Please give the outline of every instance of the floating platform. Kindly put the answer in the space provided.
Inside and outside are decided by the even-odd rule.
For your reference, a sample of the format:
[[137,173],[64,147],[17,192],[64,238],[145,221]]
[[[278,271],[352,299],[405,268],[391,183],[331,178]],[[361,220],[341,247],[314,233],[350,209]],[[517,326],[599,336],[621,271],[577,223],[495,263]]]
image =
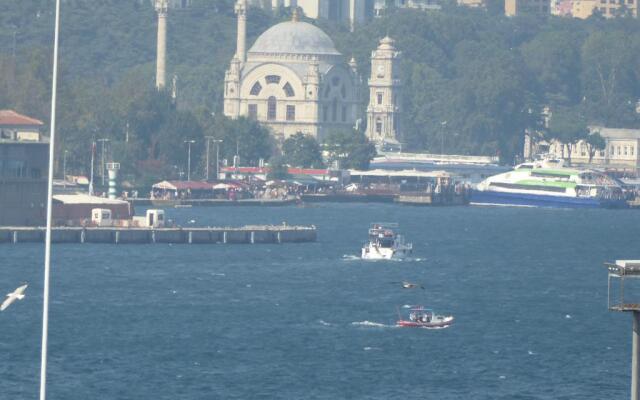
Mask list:
[[445,206],[468,205],[468,198],[461,195],[456,195],[444,196],[437,194],[430,194],[408,195],[401,194],[395,198],[395,202],[408,205],[425,206]]
[[179,199],[171,200],[140,198],[135,199],[127,199],[128,202],[134,206],[151,206],[160,207],[191,206],[195,207],[204,206],[264,206],[270,207],[294,205],[298,203],[298,199],[243,199],[239,200],[217,199]]
[[[91,243],[114,244],[145,244],[162,243],[185,244],[224,244],[295,243],[314,242],[317,238],[316,226],[263,225],[261,226],[247,226],[235,228],[224,227],[180,228],[133,228],[111,227],[54,227],[52,233],[52,243]],[[44,242],[46,228],[41,227],[0,227],[0,244],[5,243],[11,244]]]

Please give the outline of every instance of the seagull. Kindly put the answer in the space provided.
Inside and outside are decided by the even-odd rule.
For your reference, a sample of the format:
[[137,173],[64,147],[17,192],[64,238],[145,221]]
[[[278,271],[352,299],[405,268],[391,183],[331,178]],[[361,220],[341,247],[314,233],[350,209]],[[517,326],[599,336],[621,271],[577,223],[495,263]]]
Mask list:
[[425,289],[423,285],[406,281],[401,281],[403,282],[393,282],[391,283],[396,284],[400,283],[404,289],[411,289],[418,288],[418,287],[424,290]]
[[17,300],[21,300],[25,297],[24,293],[26,289],[29,286],[26,284],[22,286],[21,286],[14,291],[14,292],[7,294],[7,297],[0,307],[0,311],[3,311],[8,308],[11,304]]

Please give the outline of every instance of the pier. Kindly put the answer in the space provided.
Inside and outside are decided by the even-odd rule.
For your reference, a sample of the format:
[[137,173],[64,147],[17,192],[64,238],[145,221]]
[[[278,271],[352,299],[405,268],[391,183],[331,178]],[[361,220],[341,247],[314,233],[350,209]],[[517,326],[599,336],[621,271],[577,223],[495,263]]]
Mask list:
[[[314,242],[317,238],[316,226],[261,225],[257,226],[232,227],[146,228],[99,227],[54,227],[52,233],[52,243],[86,243],[109,244],[149,244],[160,243],[183,244],[269,244]],[[44,242],[45,234],[45,227],[0,227],[0,244],[39,243]]]

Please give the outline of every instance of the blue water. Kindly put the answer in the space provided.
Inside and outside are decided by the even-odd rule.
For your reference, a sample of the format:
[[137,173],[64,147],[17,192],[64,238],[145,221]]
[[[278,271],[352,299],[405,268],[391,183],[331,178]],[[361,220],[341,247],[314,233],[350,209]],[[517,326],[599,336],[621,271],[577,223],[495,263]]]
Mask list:
[[[638,243],[640,213],[629,210],[570,210],[502,208],[423,208],[378,204],[338,204],[284,208],[214,208],[168,209],[169,217],[183,224],[194,218],[198,225],[236,225],[259,223],[315,224],[319,229],[318,243],[277,245],[65,245],[54,246],[50,322],[49,398],[70,400],[101,399],[585,399],[626,398],[629,391],[631,316],[606,311],[607,281],[602,261],[624,258],[640,258]],[[41,331],[42,245],[0,245],[0,291],[7,292],[28,280],[27,297],[0,314],[0,399],[37,398]],[[414,246],[415,259],[404,262],[363,262],[356,259],[370,222],[397,222]],[[452,328],[438,330],[395,328],[396,306],[421,303],[457,318]],[[405,290],[390,282],[407,280],[424,283],[426,290]]]

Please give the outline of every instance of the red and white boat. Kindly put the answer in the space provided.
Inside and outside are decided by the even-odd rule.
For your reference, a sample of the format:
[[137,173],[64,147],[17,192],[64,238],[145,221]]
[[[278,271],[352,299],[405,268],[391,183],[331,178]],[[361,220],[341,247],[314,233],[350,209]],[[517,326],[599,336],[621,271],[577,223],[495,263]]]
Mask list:
[[403,319],[402,315],[399,313],[399,318],[397,322],[397,326],[406,327],[440,328],[444,328],[449,326],[454,322],[454,317],[435,314],[432,309],[427,309],[422,306],[412,306],[409,310],[409,314],[407,319]]

